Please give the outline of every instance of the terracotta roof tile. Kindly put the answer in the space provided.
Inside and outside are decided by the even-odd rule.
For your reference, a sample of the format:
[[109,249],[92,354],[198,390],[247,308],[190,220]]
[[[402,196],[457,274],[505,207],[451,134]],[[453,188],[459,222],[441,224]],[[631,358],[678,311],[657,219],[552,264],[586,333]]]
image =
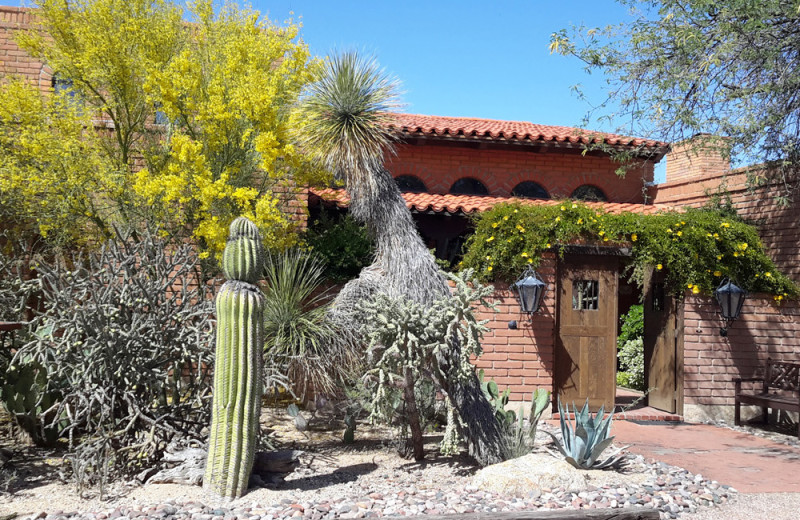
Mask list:
[[[527,199],[511,197],[477,196],[465,195],[418,193],[402,193],[408,208],[413,211],[423,213],[440,213],[444,212],[468,214],[487,210],[500,203],[511,202],[517,202],[528,205],[555,205],[562,202],[557,200]],[[663,205],[602,202],[584,202],[587,206],[615,214],[626,212],[645,214],[652,214],[662,211],[667,211],[675,209],[669,206]],[[324,189],[310,188],[310,204],[322,200],[334,203],[337,207],[344,208],[348,207],[350,200],[345,190],[341,189]]]
[[390,128],[395,128],[405,135],[411,136],[434,137],[467,138],[497,141],[509,141],[548,144],[575,144],[582,145],[603,142],[611,146],[662,148],[666,151],[667,144],[658,141],[587,130],[572,127],[540,125],[527,122],[494,120],[454,117],[448,117],[397,113],[395,124],[390,124]]

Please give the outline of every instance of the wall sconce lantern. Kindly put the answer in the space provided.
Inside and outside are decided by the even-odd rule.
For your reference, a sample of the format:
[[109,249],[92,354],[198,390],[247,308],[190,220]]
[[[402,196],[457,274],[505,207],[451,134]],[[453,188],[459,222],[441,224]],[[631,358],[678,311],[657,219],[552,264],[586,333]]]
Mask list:
[[724,337],[727,336],[727,329],[731,322],[738,318],[745,300],[747,293],[732,282],[727,279],[722,281],[719,287],[715,290],[714,295],[718,302],[721,308],[722,316],[726,323],[720,330],[720,335]]
[[532,315],[539,310],[547,285],[543,282],[532,268],[529,265],[526,270],[517,281],[512,284],[510,288],[516,295],[522,311]]

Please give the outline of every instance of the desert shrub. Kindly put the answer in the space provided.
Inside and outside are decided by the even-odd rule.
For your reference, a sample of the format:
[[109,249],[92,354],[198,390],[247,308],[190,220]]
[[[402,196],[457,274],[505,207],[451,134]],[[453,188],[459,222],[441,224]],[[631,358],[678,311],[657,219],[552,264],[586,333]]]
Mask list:
[[402,430],[411,432],[411,444],[418,460],[422,452],[421,404],[424,393],[418,390],[429,382],[445,377],[445,372],[436,362],[444,351],[454,348],[454,341],[459,343],[461,356],[449,373],[464,378],[472,374],[474,369],[469,360],[471,355],[479,356],[482,351],[480,341],[486,329],[486,321],[477,320],[474,309],[479,305],[492,306],[486,299],[493,292],[493,287],[480,284],[473,276],[473,271],[467,270],[463,273],[446,275],[455,285],[454,294],[441,298],[428,307],[405,297],[393,297],[382,293],[370,301],[360,304],[363,315],[363,331],[370,341],[367,353],[367,371],[363,379],[370,392],[368,407],[373,420],[393,421],[399,409],[404,413],[400,416]]
[[105,243],[97,252],[39,264],[37,271],[44,308],[32,322],[33,338],[18,351],[15,362],[25,359],[46,369],[48,390],[57,391],[62,395],[53,412],[55,417],[68,422],[61,433],[70,439],[68,459],[77,484],[105,484],[109,479],[127,476],[157,464],[169,442],[203,438],[201,431],[209,423],[210,383],[206,369],[212,363],[212,290],[200,281],[195,252],[188,246],[169,246],[147,231],[134,239],[126,235]]
[[318,256],[294,249],[269,255],[265,267],[265,277],[267,285],[264,291],[265,297],[265,389],[279,385],[297,393],[302,399],[310,392],[329,394],[341,387],[342,382],[351,378],[356,355],[345,331],[338,331],[328,318],[327,295],[321,286],[324,280],[324,263]]
[[312,250],[320,256],[325,265],[324,277],[333,282],[345,282],[359,275],[362,268],[370,264],[374,254],[374,243],[369,237],[364,226],[355,221],[349,214],[339,218],[322,211],[319,219],[313,221],[306,234],[305,239]]

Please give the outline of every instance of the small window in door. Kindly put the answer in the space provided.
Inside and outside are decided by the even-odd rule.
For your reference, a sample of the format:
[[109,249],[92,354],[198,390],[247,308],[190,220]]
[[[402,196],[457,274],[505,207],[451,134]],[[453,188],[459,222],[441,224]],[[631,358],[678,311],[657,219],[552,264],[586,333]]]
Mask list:
[[664,309],[665,289],[663,283],[657,283],[653,285],[652,300],[652,311],[661,311]]
[[575,280],[573,283],[573,292],[572,296],[573,310],[598,310],[598,301],[599,285],[597,280]]

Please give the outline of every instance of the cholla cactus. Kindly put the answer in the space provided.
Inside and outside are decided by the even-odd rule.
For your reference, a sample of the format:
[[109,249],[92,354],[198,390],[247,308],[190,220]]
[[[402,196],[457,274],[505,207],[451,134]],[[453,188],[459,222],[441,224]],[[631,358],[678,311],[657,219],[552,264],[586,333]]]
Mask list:
[[217,323],[216,358],[214,373],[214,389],[209,449],[204,480],[204,488],[225,497],[239,497],[245,493],[253,463],[261,400],[261,358],[264,341],[263,332],[264,298],[258,286],[254,285],[263,269],[263,248],[258,230],[254,224],[243,216],[231,223],[228,241],[223,254],[222,268],[227,279],[216,299]]

